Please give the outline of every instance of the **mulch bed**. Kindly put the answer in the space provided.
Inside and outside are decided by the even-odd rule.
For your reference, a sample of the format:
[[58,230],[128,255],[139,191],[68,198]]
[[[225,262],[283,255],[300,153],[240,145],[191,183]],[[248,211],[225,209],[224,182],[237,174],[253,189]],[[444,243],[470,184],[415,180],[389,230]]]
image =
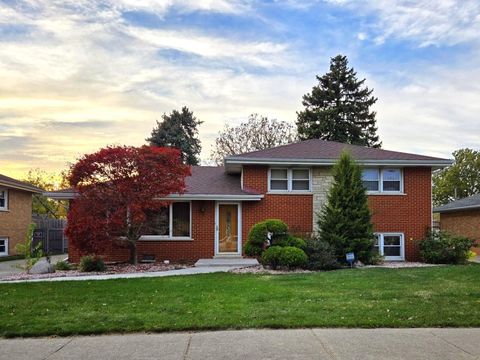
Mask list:
[[28,274],[24,272],[0,277],[0,281],[24,280],[37,279],[64,277],[88,276],[95,275],[122,274],[157,272],[181,269],[194,266],[190,264],[171,264],[158,263],[140,264],[136,265],[121,263],[123,264],[108,264],[106,272],[81,272],[77,270],[57,270],[53,273],[45,274]]

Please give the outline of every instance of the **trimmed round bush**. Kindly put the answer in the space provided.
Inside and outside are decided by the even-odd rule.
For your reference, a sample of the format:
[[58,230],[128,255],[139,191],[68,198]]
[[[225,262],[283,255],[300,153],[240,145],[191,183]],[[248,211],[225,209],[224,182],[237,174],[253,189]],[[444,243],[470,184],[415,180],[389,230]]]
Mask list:
[[79,266],[79,270],[82,272],[102,272],[106,271],[106,267],[103,258],[99,256],[93,255],[89,255],[82,257],[80,260]]
[[302,267],[306,265],[308,258],[304,251],[295,247],[288,246],[281,248],[279,260],[279,265],[291,269]]
[[271,245],[279,245],[288,239],[288,227],[283,221],[276,219],[268,219],[254,225],[251,229],[248,235],[248,240],[245,246],[245,253],[249,256],[257,256],[263,253],[264,249],[264,243],[267,241],[269,232],[272,233],[271,241]]
[[276,269],[279,265],[280,263],[280,259],[282,252],[283,248],[279,246],[272,246],[263,252],[261,260],[262,264],[266,266],[270,266],[272,269]]
[[305,250],[307,246],[307,244],[305,240],[301,238],[292,236],[289,236],[285,243],[285,246],[288,246],[300,248],[300,249]]

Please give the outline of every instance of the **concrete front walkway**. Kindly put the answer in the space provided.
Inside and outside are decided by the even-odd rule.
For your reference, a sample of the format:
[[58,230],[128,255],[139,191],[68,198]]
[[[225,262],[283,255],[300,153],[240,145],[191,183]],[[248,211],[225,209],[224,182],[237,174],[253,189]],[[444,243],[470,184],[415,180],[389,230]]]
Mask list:
[[137,359],[199,359],[203,360],[230,359],[353,359],[422,359],[426,360],[461,359],[480,359],[480,349],[478,342],[480,335],[480,329],[309,329],[287,330],[253,330],[183,333],[147,334],[117,335],[62,338],[49,338],[0,340],[0,359],[10,360],[63,359],[102,359],[106,360]]
[[225,272],[237,268],[237,266],[205,266],[201,267],[191,267],[177,270],[173,270],[154,272],[147,272],[116,274],[95,275],[75,276],[45,278],[22,280],[0,280],[0,284],[2,283],[9,284],[14,283],[37,282],[46,282],[69,281],[86,281],[99,280],[122,279],[140,278],[161,277],[183,275],[191,275],[221,272]]

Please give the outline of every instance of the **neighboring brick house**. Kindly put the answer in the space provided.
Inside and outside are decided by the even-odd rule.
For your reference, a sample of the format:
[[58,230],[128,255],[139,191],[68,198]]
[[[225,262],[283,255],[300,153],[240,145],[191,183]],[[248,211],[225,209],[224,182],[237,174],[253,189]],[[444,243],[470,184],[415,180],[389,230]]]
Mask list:
[[[434,208],[434,212],[440,214],[440,227],[441,229],[453,234],[465,236],[475,240],[480,244],[480,193],[472,196],[451,202],[443,206]],[[479,255],[480,255],[480,247],[475,247],[471,249]]]
[[[223,167],[192,166],[192,175],[186,179],[186,192],[181,196],[171,195],[172,204],[151,219],[154,230],[142,237],[138,247],[139,258],[145,255],[155,255],[156,259],[183,260],[229,256],[240,256],[249,231],[254,224],[269,218],[276,218],[285,221],[293,233],[311,233],[316,230],[317,216],[325,202],[332,179],[331,168],[345,149],[362,166],[364,183],[368,190],[368,199],[377,240],[377,250],[389,260],[418,260],[418,245],[416,241],[423,238],[426,232],[432,225],[431,188],[431,170],[451,165],[450,160],[318,140],[309,140],[274,148],[225,158]],[[114,248],[104,254],[110,260],[128,260],[127,249]],[[65,191],[47,194],[52,198],[65,199],[74,197],[74,192]],[[69,255],[72,261],[78,261],[83,252],[70,246]]]
[[41,193],[42,190],[34,186],[8,177],[0,174],[0,256],[16,255],[16,245],[25,241],[29,225],[32,223],[32,195],[35,193]]

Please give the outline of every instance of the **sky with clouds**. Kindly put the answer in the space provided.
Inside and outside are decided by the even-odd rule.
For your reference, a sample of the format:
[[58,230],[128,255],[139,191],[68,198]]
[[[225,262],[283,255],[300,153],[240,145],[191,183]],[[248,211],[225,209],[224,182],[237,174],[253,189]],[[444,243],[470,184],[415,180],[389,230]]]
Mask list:
[[203,161],[208,159],[215,137],[224,124],[238,124],[254,112],[293,123],[301,106],[301,97],[315,85],[315,75],[326,73],[330,58],[340,53],[347,55],[352,65],[379,99],[376,105],[379,132],[384,148],[437,156],[449,157],[453,150],[463,147],[480,148],[480,0],[358,0],[275,0],[265,1],[243,0],[70,0],[26,1],[0,0],[0,173],[20,177],[29,169],[38,167],[50,171],[64,169],[79,156],[109,144],[141,145],[162,114],[186,105],[205,123],[200,128]]

